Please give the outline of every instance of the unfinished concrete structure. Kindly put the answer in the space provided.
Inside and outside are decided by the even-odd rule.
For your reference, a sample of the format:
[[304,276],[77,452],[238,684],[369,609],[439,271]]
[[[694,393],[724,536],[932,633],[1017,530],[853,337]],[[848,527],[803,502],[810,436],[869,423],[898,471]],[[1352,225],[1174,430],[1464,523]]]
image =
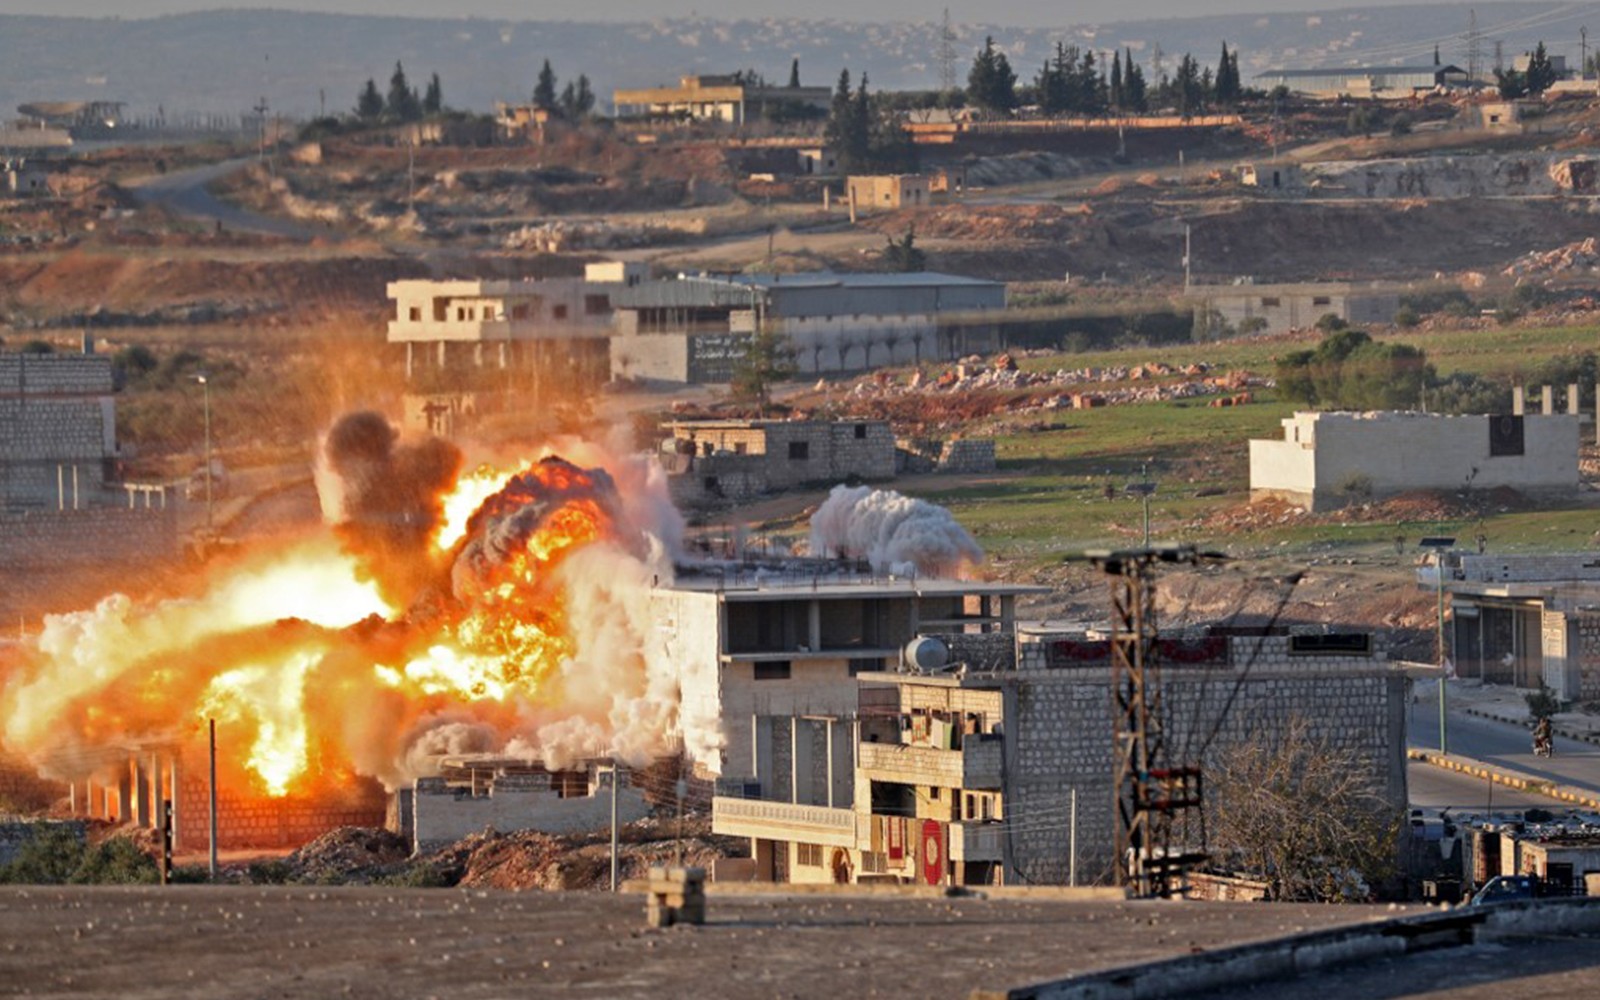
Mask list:
[[918,174],[895,174],[891,175],[853,175],[847,178],[845,195],[847,202],[856,211],[887,211],[931,205],[934,201],[932,178]]
[[386,286],[396,311],[386,330],[389,344],[404,344],[406,376],[414,388],[404,399],[404,427],[449,436],[461,425],[503,406],[510,388],[541,400],[551,392],[596,387],[609,377],[609,348],[614,300],[618,292],[643,281],[647,268],[639,263],[602,262],[588,265],[583,278],[482,281],[403,280]]
[[1344,97],[1366,97],[1384,99],[1411,99],[1419,93],[1447,87],[1465,86],[1468,82],[1466,71],[1453,65],[1426,65],[1269,70],[1254,76],[1255,86],[1267,92],[1281,85],[1294,93],[1325,99],[1336,99]]
[[[1535,689],[1543,685],[1564,700],[1600,698],[1600,557],[1593,553],[1533,555],[1446,553],[1444,569],[1449,612],[1449,654],[1459,676],[1489,683]],[[1428,588],[1437,587],[1434,566],[1419,568],[1418,583]]]
[[1313,327],[1323,316],[1332,315],[1352,326],[1393,323],[1403,289],[1394,285],[1342,283],[1321,283],[1209,285],[1191,285],[1186,296],[1191,303],[1210,312],[1214,324],[1243,333],[1272,334]]
[[[773,804],[763,785],[759,801],[725,795],[714,801],[714,828],[754,838],[759,876],[782,881],[894,881],[946,885],[1008,883],[1063,884],[1072,872],[1070,812],[1076,790],[1078,838],[1077,877],[1083,883],[1102,881],[1110,874],[1113,813],[1109,640],[1104,634],[1020,630],[1011,651],[998,648],[1008,636],[956,636],[951,670],[859,675],[855,785],[851,805],[796,798],[794,805]],[[1191,748],[1196,762],[1232,743],[1258,740],[1285,729],[1296,716],[1309,721],[1313,736],[1357,752],[1368,764],[1373,785],[1398,809],[1406,802],[1404,725],[1408,681],[1387,664],[1383,647],[1366,633],[1217,630],[1170,633],[1162,639],[1164,698],[1185,708],[1173,714],[1167,734],[1170,746]]]
[[1252,497],[1275,496],[1314,511],[1333,509],[1348,503],[1415,490],[1449,490],[1509,488],[1533,495],[1568,496],[1578,488],[1578,414],[1447,416],[1427,413],[1385,411],[1381,412],[1299,412],[1283,420],[1284,440],[1250,440],[1250,480]]
[[675,86],[615,90],[613,96],[614,114],[618,117],[640,117],[702,121],[718,121],[735,124],[767,117],[776,110],[795,108],[825,111],[833,98],[829,87],[781,87],[769,86],[739,74],[722,75],[687,75]]
[[[564,770],[548,770],[542,763],[474,755],[441,759],[439,775],[417,779],[412,789],[400,792],[395,814],[399,821],[398,832],[410,839],[416,853],[429,852],[489,828],[503,833],[530,830],[552,834],[585,832],[605,827],[611,819],[613,769],[593,759]],[[625,784],[617,788],[617,822],[632,823],[649,815],[649,806],[641,792]]]
[[766,328],[785,340],[801,373],[867,370],[880,365],[946,360],[996,349],[999,343],[998,314],[1006,305],[1004,283],[929,272],[898,274],[841,274],[818,272],[792,275],[695,276],[645,284],[624,291],[617,298],[616,334],[611,343],[611,370],[616,377],[679,383],[728,382],[754,331]]
[[1538,877],[1551,895],[1585,895],[1585,882],[1593,876],[1600,876],[1600,837],[1592,826],[1574,824],[1571,828],[1564,823],[1532,824],[1512,822],[1486,824],[1465,830],[1462,836],[1463,886],[1469,890],[1480,887],[1495,876],[1530,875]]
[[808,484],[891,479],[896,471],[896,441],[887,421],[702,420],[674,422],[669,426],[673,436],[663,442],[661,456],[674,502],[682,508],[701,508],[749,502],[759,496]]

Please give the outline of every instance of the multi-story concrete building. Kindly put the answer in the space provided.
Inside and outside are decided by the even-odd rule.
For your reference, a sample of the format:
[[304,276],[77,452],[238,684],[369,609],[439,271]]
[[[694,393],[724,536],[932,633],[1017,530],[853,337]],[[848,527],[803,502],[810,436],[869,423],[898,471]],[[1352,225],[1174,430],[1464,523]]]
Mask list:
[[[743,799],[727,793],[714,800],[714,828],[753,838],[758,877],[795,881],[908,881],[935,884],[1064,884],[1073,866],[1072,843],[1076,832],[1080,881],[1102,881],[1110,872],[1114,796],[1109,641],[1105,635],[1022,630],[1018,633],[958,636],[950,652],[966,668],[938,673],[863,673],[858,677],[856,770],[851,804],[796,792],[804,783],[754,787]],[[1407,681],[1368,634],[1215,631],[1171,634],[1163,639],[1163,701],[1170,706],[1167,745],[1196,764],[1218,749],[1285,730],[1295,716],[1308,720],[1314,737],[1357,751],[1368,763],[1375,788],[1398,809],[1406,802],[1404,735]],[[803,738],[785,763],[801,775],[816,769]]]
[[879,211],[894,210],[906,207],[922,207],[934,203],[932,178],[918,174],[896,174],[892,175],[851,175],[846,182],[846,199],[857,211]]
[[[1572,700],[1600,698],[1600,558],[1593,553],[1523,555],[1445,553],[1443,587],[1449,598],[1449,655],[1459,676],[1489,683],[1529,688],[1548,687],[1559,699]],[[1418,569],[1418,583],[1430,589],[1439,586],[1434,565]]]
[[747,502],[763,494],[807,484],[891,479],[896,472],[896,440],[887,421],[700,420],[671,423],[672,437],[663,443],[663,462],[667,467],[672,498],[683,509]]
[[755,330],[764,326],[785,339],[801,372],[814,373],[864,370],[883,365],[952,358],[997,349],[999,313],[1006,305],[1005,286],[999,282],[928,272],[900,274],[818,274],[697,276],[640,285],[618,294],[616,332],[611,345],[612,372],[619,377],[683,383],[728,381]]
[[645,279],[646,266],[638,263],[603,262],[588,265],[584,277],[531,280],[403,280],[388,284],[388,295],[395,305],[395,316],[388,324],[387,341],[404,345],[406,373],[415,390],[405,397],[404,426],[449,436],[462,421],[496,408],[504,399],[484,392],[482,375],[486,371],[501,371],[520,391],[541,398],[552,390],[594,388],[609,378],[609,349],[615,297]]
[[681,78],[678,86],[615,90],[613,100],[616,117],[679,118],[700,121],[719,121],[737,124],[770,116],[779,109],[797,108],[821,111],[829,107],[833,91],[827,87],[775,87],[748,80],[740,75],[689,75]]
[[1317,512],[1352,502],[1410,491],[1509,488],[1535,495],[1571,495],[1578,487],[1579,417],[1575,411],[1567,414],[1450,416],[1426,413],[1385,411],[1381,412],[1299,412],[1283,420],[1283,440],[1250,440],[1250,481],[1252,497],[1277,496]]

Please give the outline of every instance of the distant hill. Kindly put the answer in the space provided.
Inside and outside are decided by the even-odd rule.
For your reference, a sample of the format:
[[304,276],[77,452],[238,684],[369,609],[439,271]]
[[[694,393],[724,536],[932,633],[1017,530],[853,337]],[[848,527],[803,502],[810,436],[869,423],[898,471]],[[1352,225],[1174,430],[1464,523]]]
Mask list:
[[[607,108],[612,88],[669,82],[681,74],[753,68],[776,81],[787,80],[790,58],[799,57],[806,84],[832,84],[842,67],[867,72],[877,88],[925,88],[937,84],[938,27],[935,23],[866,25],[833,21],[680,19],[606,24],[374,17],[259,10],[214,12],[129,20],[0,15],[0,119],[27,100],[88,98],[126,101],[133,115],[192,113],[239,114],[265,96],[275,111],[298,117],[350,108],[368,76],[384,87],[397,58],[416,84],[438,71],[449,105],[487,111],[497,99],[526,99],[542,59],[548,57],[562,81],[586,71]],[[1245,77],[1273,66],[1429,62],[1438,43],[1443,60],[1464,65],[1468,4],[1330,10],[1320,14],[1240,15],[1086,25],[1056,29],[958,25],[956,74],[963,81],[973,52],[989,34],[1007,51],[1022,80],[1030,79],[1058,41],[1104,50],[1129,47],[1147,64],[1159,46],[1169,70],[1184,51],[1214,65],[1222,40],[1240,49]],[[1491,64],[1497,40],[1509,58],[1541,39],[1576,65],[1583,12],[1570,3],[1478,3],[1476,7],[1484,64]]]

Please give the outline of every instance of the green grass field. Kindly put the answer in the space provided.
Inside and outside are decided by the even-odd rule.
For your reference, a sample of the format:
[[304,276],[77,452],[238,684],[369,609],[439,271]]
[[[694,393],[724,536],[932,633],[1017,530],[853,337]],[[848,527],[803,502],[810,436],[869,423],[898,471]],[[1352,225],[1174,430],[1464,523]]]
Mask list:
[[[1379,521],[1329,516],[1223,525],[1205,523],[1237,512],[1248,500],[1248,439],[1280,437],[1280,421],[1296,408],[1266,392],[1257,393],[1258,402],[1241,407],[1211,408],[1201,399],[1057,412],[1020,430],[1004,418],[993,421],[1000,471],[993,479],[923,495],[951,508],[992,554],[1041,567],[1077,550],[1139,541],[1142,530],[1142,505],[1123,491],[1145,465],[1159,486],[1152,503],[1152,535],[1155,539],[1189,542],[1238,552],[1370,551],[1392,547],[1396,536],[1453,533],[1468,543],[1482,532],[1498,550],[1538,551],[1587,547],[1600,524],[1600,509],[1497,511],[1444,521]],[[1378,337],[1421,347],[1442,375],[1459,371],[1514,377],[1554,355],[1596,350],[1595,327],[1517,328],[1384,334]],[[1155,361],[1176,365],[1204,362],[1222,370],[1246,369],[1270,376],[1276,355],[1314,345],[1306,342],[1242,341],[1028,357],[1019,365],[1034,371],[1135,365]]]

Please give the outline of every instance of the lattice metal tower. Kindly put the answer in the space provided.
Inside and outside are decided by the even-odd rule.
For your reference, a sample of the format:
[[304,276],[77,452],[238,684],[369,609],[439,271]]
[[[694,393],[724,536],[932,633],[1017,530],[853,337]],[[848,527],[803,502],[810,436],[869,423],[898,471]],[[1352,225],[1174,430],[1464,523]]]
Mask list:
[[1482,68],[1482,37],[1478,28],[1475,9],[1471,9],[1469,13],[1469,27],[1464,39],[1466,47],[1468,79],[1469,84],[1477,82]]
[[1116,812],[1116,873],[1118,884],[1129,886],[1138,897],[1179,895],[1186,889],[1185,872],[1206,859],[1201,768],[1168,761],[1160,678],[1160,649],[1155,606],[1155,568],[1160,563],[1194,564],[1203,557],[1191,546],[1111,552],[1090,557],[1110,578],[1112,606],[1112,684],[1114,727]]
[[939,80],[941,92],[947,93],[956,89],[956,36],[954,32],[949,9],[945,7],[940,31],[938,52]]

